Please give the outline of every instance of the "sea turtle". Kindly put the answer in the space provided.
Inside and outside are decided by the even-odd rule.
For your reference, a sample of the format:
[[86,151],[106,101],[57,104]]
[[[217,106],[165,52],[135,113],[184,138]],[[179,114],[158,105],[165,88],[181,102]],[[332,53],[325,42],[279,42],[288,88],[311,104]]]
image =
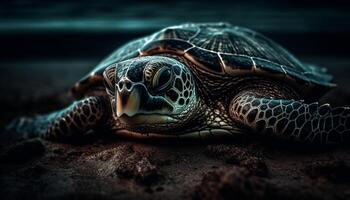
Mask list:
[[15,126],[20,131],[25,132],[31,136],[40,136],[51,139],[68,139],[73,136],[80,136],[92,129],[106,130],[119,134],[137,137],[186,138],[209,138],[235,135],[245,133],[256,133],[298,141],[327,144],[345,142],[350,134],[350,113],[347,107],[331,108],[328,104],[320,105],[314,102],[335,85],[332,81],[332,76],[328,74],[325,69],[303,63],[282,47],[263,35],[251,30],[226,23],[187,23],[165,28],[151,35],[130,42],[119,48],[107,57],[73,87],[72,94],[78,99],[65,109],[43,116],[39,116],[29,121],[19,121]]

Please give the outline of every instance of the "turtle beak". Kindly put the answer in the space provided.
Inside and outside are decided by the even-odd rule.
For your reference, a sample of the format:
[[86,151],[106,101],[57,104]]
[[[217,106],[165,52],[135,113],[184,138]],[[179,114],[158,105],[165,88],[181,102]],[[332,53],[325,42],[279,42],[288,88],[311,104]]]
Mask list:
[[131,84],[130,87],[122,87],[122,89],[117,89],[115,98],[116,100],[115,105],[116,111],[115,113],[117,118],[130,117],[135,117],[135,115],[142,114],[146,115],[155,114],[167,114],[171,112],[173,108],[170,104],[161,97],[153,96],[148,92],[146,87],[142,84],[135,83],[137,84]]
[[140,95],[139,91],[135,86],[131,91],[124,89],[120,90],[122,91],[117,91],[116,96],[116,114],[118,118],[124,114],[130,117],[134,116],[135,115],[139,112],[140,104]]

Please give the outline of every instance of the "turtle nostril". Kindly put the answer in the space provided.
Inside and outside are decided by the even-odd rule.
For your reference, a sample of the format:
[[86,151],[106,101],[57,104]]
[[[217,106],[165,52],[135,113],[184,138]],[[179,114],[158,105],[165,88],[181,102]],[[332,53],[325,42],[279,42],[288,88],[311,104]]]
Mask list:
[[119,82],[118,85],[120,91],[123,87],[123,82]]
[[125,84],[127,90],[130,90],[131,86],[131,83],[128,81],[126,81]]

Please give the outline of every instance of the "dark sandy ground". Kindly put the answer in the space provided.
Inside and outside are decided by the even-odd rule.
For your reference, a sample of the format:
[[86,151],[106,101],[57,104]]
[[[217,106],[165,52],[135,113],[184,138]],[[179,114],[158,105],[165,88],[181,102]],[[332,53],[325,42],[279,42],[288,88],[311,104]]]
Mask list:
[[[167,199],[317,199],[350,199],[350,150],[349,146],[320,148],[280,142],[275,140],[256,138],[244,140],[218,141],[175,142],[163,141],[145,141],[128,139],[105,135],[100,137],[92,136],[70,144],[56,143],[39,139],[33,139],[24,141],[5,139],[7,132],[1,131],[0,186],[1,199]],[[3,94],[1,98],[2,111],[0,117],[2,129],[13,117],[47,112],[66,106],[71,100],[66,92],[71,85],[89,69],[85,66],[92,66],[95,62],[61,61],[59,62],[17,63],[2,63],[0,85]],[[348,76],[342,69],[346,65],[338,60],[336,76],[341,87],[327,95],[321,102],[330,102],[334,105],[349,105],[350,93],[347,88]]]

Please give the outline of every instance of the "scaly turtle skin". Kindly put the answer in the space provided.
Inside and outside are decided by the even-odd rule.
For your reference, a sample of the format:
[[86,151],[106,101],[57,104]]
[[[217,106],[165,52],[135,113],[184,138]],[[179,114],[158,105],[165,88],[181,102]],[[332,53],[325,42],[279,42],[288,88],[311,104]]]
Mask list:
[[215,23],[197,24],[191,23],[166,28],[149,36],[131,42],[118,49],[100,63],[94,70],[75,85],[71,91],[78,100],[66,109],[32,119],[20,120],[10,126],[30,136],[38,135],[52,139],[68,139],[73,136],[80,136],[92,129],[105,130],[118,134],[139,137],[173,137],[177,138],[196,137],[220,137],[252,132],[298,141],[327,144],[343,142],[349,140],[350,130],[349,107],[331,108],[328,104],[322,105],[313,102],[334,86],[331,76],[323,69],[302,63],[286,50],[271,40],[254,31],[224,23]]

